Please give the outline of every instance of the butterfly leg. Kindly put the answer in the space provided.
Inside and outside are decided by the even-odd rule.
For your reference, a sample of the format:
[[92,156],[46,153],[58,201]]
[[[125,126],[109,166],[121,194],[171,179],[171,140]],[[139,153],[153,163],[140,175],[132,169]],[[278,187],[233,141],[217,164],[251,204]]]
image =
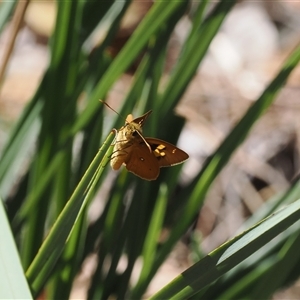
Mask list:
[[110,131],[113,132],[116,136],[118,132],[118,130],[114,128]]
[[110,162],[111,166],[114,170],[118,170],[124,162],[126,159],[126,158],[128,155],[127,151],[121,150],[117,150],[119,151],[114,152],[110,159]]
[[[123,147],[125,148],[122,149],[118,149],[112,152],[110,156],[111,159],[121,156],[128,155],[128,153],[125,149],[131,146],[131,144],[129,144]],[[121,141],[116,141],[119,142]],[[114,155],[115,154],[117,155]]]
[[111,131],[111,133],[114,133],[115,135],[114,141],[113,141],[111,145],[114,146],[115,144],[116,138],[118,131],[117,129],[113,128]]

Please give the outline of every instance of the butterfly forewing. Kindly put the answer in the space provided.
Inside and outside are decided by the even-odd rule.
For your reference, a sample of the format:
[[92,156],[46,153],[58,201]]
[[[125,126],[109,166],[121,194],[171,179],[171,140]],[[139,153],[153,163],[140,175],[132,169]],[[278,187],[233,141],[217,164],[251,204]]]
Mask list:
[[162,140],[154,138],[151,138],[147,137],[145,139],[150,146],[152,150],[153,155],[155,156],[158,162],[160,167],[163,167],[172,166],[183,162],[189,158],[188,154],[182,150],[178,148],[172,144]]
[[149,180],[155,180],[158,176],[160,171],[160,167],[172,166],[183,162],[189,158],[188,154],[175,146],[165,141],[153,138],[144,138],[142,134],[142,127],[145,121],[152,112],[151,110],[135,120],[131,114],[127,116],[125,124],[118,132],[116,137],[115,144],[111,160],[111,165],[114,170],[118,170],[123,163],[126,166],[127,170],[144,179]]
[[135,119],[134,120],[132,115],[128,115],[126,119],[126,120],[129,124],[131,122],[139,124],[141,126],[143,126],[144,123],[148,117],[152,112],[152,110],[149,111],[140,117],[139,117]]

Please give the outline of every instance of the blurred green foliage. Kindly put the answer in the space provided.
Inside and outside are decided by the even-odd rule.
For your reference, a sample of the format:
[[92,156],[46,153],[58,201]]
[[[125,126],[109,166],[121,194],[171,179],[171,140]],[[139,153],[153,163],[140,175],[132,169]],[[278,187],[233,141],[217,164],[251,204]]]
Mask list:
[[[115,57],[111,56],[109,50],[131,1],[57,1],[57,16],[55,29],[49,43],[51,59],[40,85],[15,127],[3,151],[0,163],[0,191],[6,202],[9,216],[28,282],[35,297],[44,289],[48,299],[68,299],[74,280],[80,270],[85,259],[92,253],[96,253],[98,262],[89,287],[88,299],[106,299],[113,296],[119,299],[141,299],[154,275],[198,214],[210,186],[232,154],[244,140],[253,125],[271,104],[300,58],[300,49],[296,49],[286,62],[279,74],[244,116],[192,181],[185,186],[177,186],[181,166],[164,169],[156,182],[146,182],[122,169],[117,177],[109,178],[107,166],[111,149],[112,136],[109,132],[111,128],[119,128],[125,120],[116,115],[113,120],[105,118],[106,109],[99,99],[105,100],[113,85],[136,61],[140,60],[134,75],[134,80],[118,111],[124,116],[133,111],[137,116],[151,108],[155,111],[148,122],[150,135],[176,143],[184,124],[184,119],[173,115],[173,110],[191,81],[212,40],[235,1],[219,1],[207,14],[208,1],[200,1],[190,18],[192,26],[183,45],[178,59],[162,88],[163,71],[165,66],[169,41],[175,27],[189,7],[191,1],[156,1],[120,51]],[[295,222],[299,208],[296,204],[288,210],[284,218],[271,224],[267,221],[260,225],[253,247],[253,239],[244,239],[246,254],[235,251],[235,259],[230,260],[223,272],[216,272],[215,264],[207,264],[208,256],[199,261],[201,268],[193,267],[191,275],[182,280],[176,280],[166,287],[162,295],[184,299],[196,294],[195,299],[233,298],[252,298],[259,295],[270,296],[278,288],[296,276],[292,268],[299,263],[299,259],[284,272],[286,276],[264,291],[253,288],[260,279],[268,277],[271,284],[275,265],[269,264],[270,258],[280,254],[275,260],[280,267],[288,257],[282,254],[284,250],[290,255],[298,241],[299,230],[289,230],[275,246],[269,247],[265,255],[258,255],[241,268],[235,266]],[[92,225],[86,218],[87,209],[105,182],[108,197],[97,196],[103,209]],[[105,22],[109,24],[104,38],[100,44],[91,48],[89,42],[90,35]],[[142,259],[141,272],[136,282],[132,282],[132,275],[135,264]],[[168,237],[160,242],[160,236],[167,223]],[[22,173],[17,191],[13,193],[15,178]],[[265,226],[272,226],[272,236],[265,237]],[[288,193],[281,198],[281,203],[290,200]],[[215,254],[226,250],[229,244],[224,244]],[[127,266],[121,271],[117,270],[121,262]],[[32,144],[28,145],[31,140],[36,140],[33,154]],[[172,201],[173,210],[168,209],[168,201]],[[255,271],[251,281],[244,281]],[[231,244],[240,241],[238,236]],[[260,265],[267,266],[261,272]],[[260,212],[261,219],[267,215]],[[249,230],[241,236],[248,236]],[[230,270],[231,274],[222,275]]]

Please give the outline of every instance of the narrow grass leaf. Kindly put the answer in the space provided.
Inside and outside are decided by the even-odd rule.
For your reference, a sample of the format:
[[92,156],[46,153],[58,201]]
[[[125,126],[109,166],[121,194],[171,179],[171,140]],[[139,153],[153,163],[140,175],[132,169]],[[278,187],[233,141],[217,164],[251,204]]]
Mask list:
[[[281,286],[284,286],[289,275],[292,271],[300,258],[300,253],[299,249],[300,245],[300,235],[298,231],[297,233],[289,237],[277,255],[277,263],[276,259],[272,259],[270,263],[270,267],[258,278],[253,286],[250,294],[252,299],[258,298],[260,297],[265,299],[270,298],[275,291]],[[269,279],[272,278],[272,280]]]
[[[10,135],[9,139],[6,144],[2,152],[0,163],[0,188],[2,197],[5,199],[12,186],[11,185],[12,181],[13,183],[12,177],[15,176],[15,164],[13,163],[25,154],[25,149],[28,149],[28,145],[27,141],[31,136],[35,136],[40,123],[38,120],[38,118],[43,106],[43,104],[40,98],[42,86],[43,86],[44,78],[41,84],[35,95],[23,111],[22,115],[15,126]],[[19,160],[18,164],[20,167],[21,163]],[[25,157],[28,157],[27,152]]]
[[[112,146],[109,147],[113,134],[111,133],[97,154],[69,200],[46,238],[39,251],[26,273],[29,282],[35,294],[40,290],[41,286],[37,285],[36,282],[45,282],[39,276],[39,274],[44,267],[50,256],[52,256],[52,263],[48,264],[49,269],[43,273],[45,276],[49,274],[54,266],[54,262],[58,259],[73,228],[77,220],[92,197],[94,192],[94,189],[103,171],[104,167],[110,161],[108,156],[112,150]],[[104,155],[107,148],[108,152]],[[53,257],[53,252],[56,255]]]
[[6,215],[2,199],[0,199],[0,226],[1,230],[0,255],[0,280],[1,284],[0,293],[0,299],[33,299],[31,295],[30,291],[20,260],[19,256],[12,233]]
[[[201,61],[205,55],[212,40],[216,34],[229,11],[234,5],[236,1],[231,1],[223,0],[218,3],[212,12],[199,28],[199,21],[196,15],[196,19],[194,24],[194,28],[191,32],[187,40],[188,41],[187,46],[183,48],[181,57],[173,72],[167,87],[164,91],[161,109],[162,115],[166,114],[173,109],[183,94],[194,75]],[[203,7],[199,6],[200,13],[201,15]]]
[[251,255],[256,251],[265,245],[280,233],[299,220],[300,214],[300,199],[294,203],[272,215],[257,225],[231,240],[221,246],[184,272],[152,297],[150,299],[185,299],[191,296],[213,282],[221,276],[233,268],[242,261]]
[[113,61],[97,86],[96,86],[94,91],[90,98],[89,105],[78,119],[73,127],[72,132],[76,132],[85,126],[88,121],[96,111],[98,103],[98,99],[104,99],[108,91],[113,84],[119,77],[129,67],[140,52],[146,45],[150,38],[156,31],[160,29],[161,25],[168,21],[172,14],[183,3],[175,1],[167,2],[163,1],[155,2],[155,3],[124,46],[120,52]]
[[167,205],[168,193],[168,188],[166,184],[162,183],[160,187],[159,193],[156,202],[148,229],[143,247],[142,254],[142,262],[143,264],[141,272],[139,276],[139,280],[136,285],[133,289],[130,295],[130,298],[135,299],[140,299],[145,287],[148,283],[149,274],[156,255],[157,247],[162,230],[163,222]]
[[30,210],[44,200],[41,196],[46,189],[49,185],[50,181],[52,180],[60,166],[62,157],[58,153],[53,159],[50,164],[49,166],[43,175],[43,177],[38,182],[35,190],[30,192],[27,197],[25,202],[15,216],[12,222],[12,226],[15,232],[30,214]]
[[18,1],[17,0],[13,0],[11,1],[4,1],[0,3],[0,33],[2,32],[5,27],[6,24],[10,19],[14,9]]
[[201,206],[205,196],[214,179],[225,165],[236,148],[243,142],[253,125],[257,120],[273,102],[276,96],[292,71],[298,63],[300,59],[300,45],[289,57],[279,73],[262,94],[258,100],[251,106],[244,116],[233,129],[228,136],[212,156],[207,162],[202,171],[195,179],[192,183],[184,192],[183,199],[188,199],[188,202],[183,202],[185,206],[182,213],[185,217],[179,222],[175,226],[169,239],[163,247],[157,261],[157,267],[163,259],[167,255],[174,244],[188,227]]

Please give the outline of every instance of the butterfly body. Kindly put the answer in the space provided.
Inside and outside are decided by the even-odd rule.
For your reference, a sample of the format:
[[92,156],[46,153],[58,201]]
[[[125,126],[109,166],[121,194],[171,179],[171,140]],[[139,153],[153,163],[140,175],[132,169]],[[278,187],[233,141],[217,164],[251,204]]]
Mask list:
[[147,137],[143,137],[142,132],[142,127],[145,121],[152,111],[150,111],[140,117],[135,119],[134,120],[132,115],[128,115],[126,119],[125,125],[118,130],[115,142],[115,144],[111,160],[111,165],[114,170],[118,170],[123,163],[126,166],[127,170],[144,179],[149,180],[155,180],[158,176],[160,171],[160,167],[165,167],[174,165],[184,162],[189,156],[184,151],[169,143],[155,138]]
[[138,144],[143,141],[136,133],[137,132],[142,133],[140,126],[136,126],[136,124],[132,123],[128,123],[119,130],[116,137],[116,140],[112,157],[111,161],[111,165],[114,170],[118,170],[124,162],[125,165],[130,156],[130,153],[135,144],[138,143]]

